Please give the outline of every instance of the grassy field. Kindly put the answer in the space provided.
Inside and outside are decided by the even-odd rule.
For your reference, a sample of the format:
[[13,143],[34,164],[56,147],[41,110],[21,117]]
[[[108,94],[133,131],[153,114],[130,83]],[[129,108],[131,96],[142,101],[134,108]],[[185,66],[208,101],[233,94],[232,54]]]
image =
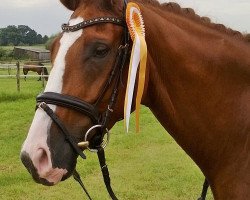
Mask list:
[[[117,124],[112,130],[111,142],[106,151],[107,158],[107,162],[109,166],[113,187],[119,199],[126,200],[195,200],[200,194],[204,177],[197,167],[185,153],[180,148],[160,125],[148,109],[143,108],[141,118],[141,134],[134,134],[134,125],[132,124],[129,134],[125,134],[122,122]],[[25,138],[34,114],[35,100],[35,96],[42,91],[41,84],[34,79],[30,79],[25,82],[22,79],[21,86],[21,93],[17,94],[15,79],[0,79],[0,160],[0,199],[11,200],[59,200],[72,199],[77,200],[86,199],[79,185],[71,178],[53,187],[48,187],[36,184],[21,163],[19,156],[21,146]],[[81,175],[93,199],[98,200],[105,200],[109,198],[105,189],[96,155],[86,151],[87,160],[83,161],[79,159],[77,168]],[[209,190],[209,200],[213,199]]]

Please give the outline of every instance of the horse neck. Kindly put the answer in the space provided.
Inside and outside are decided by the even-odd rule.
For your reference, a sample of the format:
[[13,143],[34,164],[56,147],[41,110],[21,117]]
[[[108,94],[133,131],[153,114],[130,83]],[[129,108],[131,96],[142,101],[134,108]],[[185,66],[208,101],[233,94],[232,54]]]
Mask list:
[[[142,6],[143,16],[145,21],[146,33],[146,38],[149,56],[148,63],[148,82],[144,97],[144,104],[149,107],[160,122],[165,128],[200,167],[206,175],[210,178],[219,171],[219,156],[223,153],[223,147],[229,137],[237,139],[234,133],[240,131],[241,126],[247,126],[241,121],[244,121],[241,117],[235,118],[235,115],[242,114],[238,106],[235,99],[238,95],[242,96],[243,107],[241,108],[246,109],[244,117],[249,120],[250,107],[246,104],[250,97],[250,93],[242,94],[250,82],[250,48],[242,41],[234,39],[230,36],[200,24],[192,20],[148,6]],[[249,125],[245,132],[249,131]],[[238,150],[236,145],[234,151]],[[235,122],[239,124],[234,126]]]

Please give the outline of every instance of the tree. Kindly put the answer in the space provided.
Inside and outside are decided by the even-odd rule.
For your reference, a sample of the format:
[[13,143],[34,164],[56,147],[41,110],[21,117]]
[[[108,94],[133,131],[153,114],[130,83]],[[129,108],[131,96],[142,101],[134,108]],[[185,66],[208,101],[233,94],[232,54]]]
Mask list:
[[37,32],[29,27],[30,26],[23,25],[13,26],[15,25],[11,25],[4,28],[0,29],[0,45],[4,45],[4,46],[12,44],[16,46],[19,45],[30,45],[46,43],[48,39],[48,36],[41,37],[43,36],[41,34],[37,34]]
[[7,45],[11,43],[15,45],[18,45],[18,40],[20,40],[20,37],[17,30],[17,27],[12,25],[13,26],[9,26],[6,28],[1,29],[0,36],[1,45]]
[[28,45],[32,45],[36,44],[36,40],[37,34],[34,30],[31,30],[27,33],[26,38],[26,42]]
[[46,34],[43,38],[43,44],[47,44],[46,43],[49,39],[49,38]]
[[41,34],[38,34],[36,39],[36,43],[39,44],[43,44],[43,38]]

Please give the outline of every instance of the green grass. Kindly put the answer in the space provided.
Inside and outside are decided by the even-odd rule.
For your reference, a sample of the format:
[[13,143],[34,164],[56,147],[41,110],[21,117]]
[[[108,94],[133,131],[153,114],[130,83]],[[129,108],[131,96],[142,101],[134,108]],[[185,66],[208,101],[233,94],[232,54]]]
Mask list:
[[[124,200],[189,200],[196,199],[200,194],[203,181],[203,176],[198,168],[186,154],[181,149],[161,126],[147,108],[143,108],[141,114],[141,134],[135,134],[134,129],[133,118],[131,125],[129,134],[125,134],[122,122],[118,123],[112,130],[111,141],[107,149],[106,154],[110,172],[113,187],[119,199]],[[16,92],[15,79],[0,79],[0,160],[0,199],[11,200],[59,200],[72,199],[77,200],[86,199],[79,185],[71,178],[53,187],[48,187],[36,184],[21,163],[19,156],[21,146],[25,138],[34,114],[35,100],[35,96],[42,91],[41,84],[34,79],[30,79],[26,82],[22,81],[20,94]],[[109,198],[105,189],[96,155],[86,151],[87,160],[78,160],[77,168],[81,175],[93,199],[98,200],[108,200]],[[208,200],[212,199],[210,191]]]

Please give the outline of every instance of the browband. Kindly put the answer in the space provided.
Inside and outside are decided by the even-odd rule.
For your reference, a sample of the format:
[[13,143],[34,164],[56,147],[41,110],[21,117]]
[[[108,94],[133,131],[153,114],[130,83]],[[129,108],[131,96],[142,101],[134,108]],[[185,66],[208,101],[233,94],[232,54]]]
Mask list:
[[110,23],[125,27],[126,25],[125,21],[122,19],[114,17],[98,17],[98,18],[87,20],[71,26],[67,24],[63,24],[62,26],[62,30],[66,32],[74,32],[84,28],[90,26],[97,24],[104,23]]

